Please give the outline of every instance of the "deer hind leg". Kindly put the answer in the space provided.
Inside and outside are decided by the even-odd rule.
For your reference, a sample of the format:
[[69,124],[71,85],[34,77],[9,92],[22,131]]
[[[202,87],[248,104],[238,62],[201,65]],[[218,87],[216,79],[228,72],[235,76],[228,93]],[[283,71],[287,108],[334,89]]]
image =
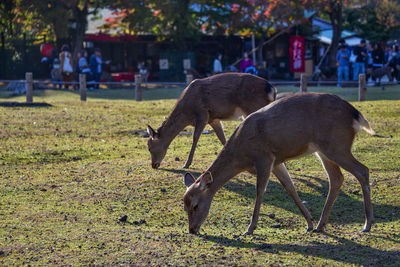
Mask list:
[[283,162],[282,164],[277,165],[273,170],[274,175],[276,176],[285,189],[292,198],[298,207],[305,218],[307,222],[308,226],[307,231],[309,231],[313,229],[312,217],[298,195],[291,178]]
[[317,153],[317,154],[321,161],[325,169],[329,179],[329,192],[318,224],[315,230],[316,232],[322,231],[327,223],[332,207],[338,195],[338,193],[343,183],[344,178],[342,173],[338,165],[334,162],[328,159],[325,155],[321,153]]
[[220,120],[215,120],[210,123],[211,126],[214,130],[217,136],[223,145],[225,145],[226,141],[226,139],[224,133],[222,124]]
[[245,234],[252,234],[256,227],[258,221],[260,209],[262,201],[263,196],[267,186],[270,174],[272,167],[272,160],[265,160],[265,161],[257,163],[256,164],[257,179],[256,188],[256,199],[254,208],[251,222]]
[[370,193],[371,193],[369,181],[369,169],[354,158],[350,151],[346,153],[337,154],[330,156],[326,155],[333,161],[334,161],[340,166],[347,171],[351,173],[356,177],[360,184],[362,189],[364,201],[364,207],[365,215],[366,219],[364,227],[362,231],[365,232],[369,232],[371,228],[374,219],[371,198]]
[[187,168],[191,165],[193,158],[194,154],[197,144],[202,132],[207,124],[208,118],[206,118],[198,117],[195,122],[195,127],[193,135],[193,141],[190,153],[186,162],[183,168]]

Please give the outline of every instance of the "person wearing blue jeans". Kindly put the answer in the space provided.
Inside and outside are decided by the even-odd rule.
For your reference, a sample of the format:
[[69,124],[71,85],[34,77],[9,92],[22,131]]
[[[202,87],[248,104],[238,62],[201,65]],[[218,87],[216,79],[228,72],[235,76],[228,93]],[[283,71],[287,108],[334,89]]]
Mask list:
[[365,74],[365,67],[366,59],[367,55],[366,42],[363,38],[360,42],[359,46],[357,46],[354,50],[354,55],[356,55],[356,59],[354,63],[353,64],[353,80],[357,81],[358,79],[359,74]]
[[101,55],[101,51],[99,48],[95,48],[94,53],[90,58],[90,64],[89,62],[91,72],[92,72],[94,80],[98,83],[95,86],[96,90],[97,89],[99,88],[99,84],[102,74],[102,65],[103,63]]
[[346,47],[345,45],[341,45],[336,57],[338,70],[337,68],[338,83],[337,85],[338,87],[342,86],[342,81],[344,75],[344,80],[348,81],[349,79],[349,64],[350,52]]

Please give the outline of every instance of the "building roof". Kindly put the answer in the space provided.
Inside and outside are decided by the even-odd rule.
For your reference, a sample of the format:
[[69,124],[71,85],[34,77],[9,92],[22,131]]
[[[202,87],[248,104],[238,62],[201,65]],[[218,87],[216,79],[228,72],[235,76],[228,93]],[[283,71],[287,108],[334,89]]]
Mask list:
[[[313,18],[312,23],[314,30],[319,31],[319,32],[316,36],[320,41],[322,43],[327,44],[331,44],[333,33],[332,24],[327,21],[323,19],[319,18]],[[362,39],[362,38],[359,37],[357,33],[351,31],[345,30],[343,30],[341,35],[341,39],[344,39],[347,45],[351,46],[358,45]]]

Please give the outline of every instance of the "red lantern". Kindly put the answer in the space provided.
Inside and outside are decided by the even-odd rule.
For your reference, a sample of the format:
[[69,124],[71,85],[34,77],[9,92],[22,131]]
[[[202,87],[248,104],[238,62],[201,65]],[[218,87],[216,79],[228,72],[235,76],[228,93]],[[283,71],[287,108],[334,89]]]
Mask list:
[[52,56],[52,52],[54,48],[51,44],[46,43],[41,45],[40,50],[43,56],[46,57],[50,57]]

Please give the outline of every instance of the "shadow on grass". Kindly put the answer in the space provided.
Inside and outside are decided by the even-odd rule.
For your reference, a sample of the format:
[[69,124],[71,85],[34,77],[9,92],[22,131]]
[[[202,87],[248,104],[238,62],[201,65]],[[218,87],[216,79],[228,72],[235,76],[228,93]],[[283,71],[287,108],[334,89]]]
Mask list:
[[202,236],[205,240],[217,243],[224,246],[243,248],[252,248],[264,251],[268,253],[276,254],[280,252],[292,252],[301,254],[304,256],[310,256],[333,260],[350,264],[369,265],[388,265],[392,264],[394,267],[400,260],[400,252],[396,251],[386,251],[359,244],[350,240],[332,235],[327,233],[318,233],[318,235],[323,235],[335,239],[339,244],[336,245],[319,242],[314,242],[310,245],[301,245],[297,244],[293,245],[289,244],[276,244],[270,245],[262,244],[262,245],[251,242],[246,242],[239,239],[233,239],[211,235],[204,235]]
[[8,101],[6,102],[0,102],[0,107],[52,107],[52,105],[47,103],[42,102],[30,103],[22,102]]
[[200,176],[201,174],[200,172],[190,171],[192,170],[180,169],[173,169],[159,168],[159,170],[170,172],[177,174],[181,174],[182,176],[182,177],[187,173],[189,172],[190,173],[196,177]]
[[[362,200],[359,200],[352,196],[340,191],[337,199],[334,205],[328,222],[334,222],[340,224],[345,224],[358,223],[363,224],[365,219],[362,194],[361,190],[355,190],[354,195],[358,195]],[[299,196],[303,201],[307,201],[306,205],[315,221],[319,219],[321,213],[329,190],[329,185],[328,181],[315,177],[302,175],[304,176],[296,176],[296,178],[318,193],[317,194],[307,193],[298,191]],[[265,204],[275,206],[297,214],[301,213],[293,201],[280,183],[270,180],[263,200]],[[388,222],[395,221],[400,219],[400,206],[373,203],[375,218],[375,222]],[[253,184],[239,180],[227,183],[224,187],[228,190],[244,196],[254,201],[257,193]],[[312,183],[310,179],[316,180],[317,184]],[[306,179],[299,177],[306,177]]]
[[[135,88],[128,88],[126,89],[102,89],[90,91],[87,92],[87,98],[114,100],[135,100]],[[142,100],[145,101],[159,100],[176,99],[180,96],[184,88],[180,87],[174,87],[170,88],[166,88],[142,89]]]
[[[111,89],[101,89],[91,90],[87,91],[87,99],[110,100],[135,100],[135,88],[121,88],[115,89],[109,88]],[[142,101],[164,100],[173,99],[178,99],[182,92],[184,88],[182,87],[172,87],[170,88],[155,88],[147,89],[143,88],[142,93]],[[80,93],[79,90],[57,89],[48,89],[44,90],[34,90],[34,97],[52,97],[53,94],[68,95],[79,98]],[[0,98],[7,99],[11,99],[19,96],[14,95],[7,91],[8,92],[0,92]]]

